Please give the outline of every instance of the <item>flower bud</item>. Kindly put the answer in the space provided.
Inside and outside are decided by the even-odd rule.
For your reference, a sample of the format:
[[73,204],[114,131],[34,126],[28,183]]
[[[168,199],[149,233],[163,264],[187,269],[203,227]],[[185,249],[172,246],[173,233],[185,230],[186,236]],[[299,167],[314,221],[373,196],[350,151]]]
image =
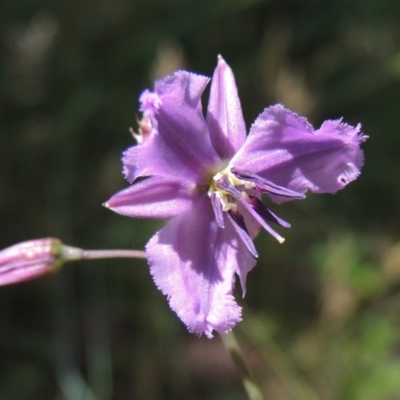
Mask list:
[[16,283],[29,280],[54,272],[58,271],[61,267],[65,260],[64,253],[64,247],[59,239],[52,238],[42,238],[28,241],[17,244],[0,251],[0,286]]

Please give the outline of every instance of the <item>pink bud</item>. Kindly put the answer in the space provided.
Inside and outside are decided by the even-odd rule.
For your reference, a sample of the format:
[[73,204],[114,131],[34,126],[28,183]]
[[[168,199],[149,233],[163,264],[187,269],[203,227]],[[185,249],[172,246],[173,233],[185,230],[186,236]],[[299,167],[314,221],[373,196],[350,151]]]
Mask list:
[[49,273],[57,271],[63,265],[62,248],[62,244],[60,240],[53,238],[42,238],[28,241],[17,244],[0,251],[0,286],[11,284],[33,279]]

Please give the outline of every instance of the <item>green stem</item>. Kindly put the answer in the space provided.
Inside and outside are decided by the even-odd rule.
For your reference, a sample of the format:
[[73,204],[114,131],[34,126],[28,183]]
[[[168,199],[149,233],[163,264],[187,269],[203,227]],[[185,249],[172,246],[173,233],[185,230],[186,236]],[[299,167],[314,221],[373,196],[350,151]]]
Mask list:
[[225,347],[232,360],[240,375],[246,392],[248,396],[249,400],[265,400],[248,367],[238,343],[235,336],[232,331],[221,335],[222,340]]
[[145,251],[139,250],[83,250],[83,259],[93,259],[116,258],[140,258],[145,259],[146,255]]
[[83,260],[81,259],[89,260],[96,259],[119,258],[138,258],[145,259],[146,255],[145,251],[141,250],[119,250],[121,249],[113,250],[86,250],[70,246],[62,245],[61,250],[61,258],[64,262],[68,261]]
[[246,310],[247,316],[246,324],[241,325],[241,332],[256,346],[263,357],[269,364],[272,369],[285,385],[293,397],[299,400],[320,400],[319,396],[312,387],[302,376],[297,370],[292,361],[273,339],[268,329],[268,323],[255,316],[251,316],[249,310]]

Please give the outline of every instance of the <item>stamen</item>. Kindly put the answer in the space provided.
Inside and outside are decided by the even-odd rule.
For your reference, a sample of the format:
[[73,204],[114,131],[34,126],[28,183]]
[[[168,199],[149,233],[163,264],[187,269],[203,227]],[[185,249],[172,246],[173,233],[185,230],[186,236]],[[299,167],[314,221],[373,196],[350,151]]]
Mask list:
[[234,186],[232,184],[229,179],[230,178],[226,175],[222,175],[220,179],[216,180],[215,183],[216,188],[220,189],[221,191],[231,195],[235,198],[240,198],[241,196],[240,191]]
[[219,180],[223,177],[223,174],[220,172],[218,172],[213,178],[214,182],[218,181]]
[[151,131],[152,127],[151,121],[148,115],[146,115],[140,120],[137,119],[138,127],[138,133],[134,132],[132,128],[128,129],[138,144],[142,144],[147,138]]
[[229,213],[228,211],[228,216],[231,220],[233,223],[232,225],[246,246],[253,256],[254,258],[258,258],[258,254],[256,250],[252,239],[250,236],[246,226],[244,220],[243,216],[238,212],[230,211]]
[[128,129],[130,130],[129,131],[138,144],[141,144],[143,141],[143,139],[141,135],[135,132],[134,131],[132,127]]
[[138,120],[137,122],[139,126],[139,130],[140,134],[145,135],[149,133],[151,131],[152,127],[151,121],[149,116],[148,115],[144,115],[141,121]]
[[251,200],[249,196],[245,191],[241,191],[241,197],[247,201],[248,202],[252,201]]
[[248,181],[244,181],[244,184],[245,188],[249,190],[250,189],[256,188],[254,187],[256,186],[255,183]]
[[285,239],[281,236],[263,220],[263,219],[254,209],[245,199],[242,198],[239,200],[242,204],[249,212],[260,224],[260,225],[276,239],[277,239],[280,244],[284,243]]
[[217,223],[220,228],[224,229],[224,221],[223,210],[221,207],[221,202],[218,195],[220,193],[216,192],[212,192],[209,196],[211,200],[211,202],[216,220]]
[[233,167],[230,172],[236,176],[239,180],[243,179],[244,182],[248,181],[253,183],[257,191],[266,193],[291,199],[304,199],[305,195],[302,193],[296,192],[268,181],[260,176],[249,171],[241,170]]
[[[256,188],[257,190],[260,183],[265,184],[264,182],[260,182],[261,178],[255,175],[248,176],[246,172],[242,174],[247,178],[249,176],[251,181],[242,180],[228,170],[223,170],[214,176],[208,193],[212,201],[218,224],[222,226],[220,212],[227,212],[232,218],[237,212],[237,203],[229,201],[230,196],[239,201],[264,229],[277,239],[280,244],[286,240],[281,236],[272,228],[268,224],[263,218],[264,217],[285,227],[289,227],[290,225],[265,208],[267,211],[261,208],[255,197],[249,195],[245,190],[239,191],[236,186],[241,186],[248,190]],[[217,199],[221,204],[223,208],[215,209]],[[293,195],[295,192],[288,191],[283,194],[289,195]],[[255,208],[260,208],[261,215]],[[269,189],[272,186],[268,184]],[[280,192],[282,196],[282,189]]]
[[233,203],[229,203],[229,202],[225,204],[224,204],[222,208],[223,211],[226,212],[231,211],[231,210],[235,212],[237,212],[237,204]]
[[289,223],[281,219],[264,205],[261,200],[253,196],[250,196],[250,201],[253,206],[255,211],[264,219],[266,219],[281,226],[285,228],[290,228],[291,226]]

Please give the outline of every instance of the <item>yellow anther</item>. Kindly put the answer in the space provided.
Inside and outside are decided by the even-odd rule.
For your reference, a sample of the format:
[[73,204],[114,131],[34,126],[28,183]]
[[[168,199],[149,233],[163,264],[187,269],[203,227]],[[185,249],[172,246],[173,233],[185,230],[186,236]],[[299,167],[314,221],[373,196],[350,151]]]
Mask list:
[[250,198],[246,192],[245,191],[241,191],[241,195],[243,199],[244,198],[247,202],[250,202]]
[[222,208],[223,211],[226,212],[227,212],[231,210],[235,212],[237,212],[237,204],[233,203],[229,203],[229,202],[225,204],[224,204]]
[[[255,186],[254,183],[241,180],[231,173],[227,168],[214,175],[213,179],[212,179],[208,193],[210,195],[214,192],[220,201],[224,212],[232,211],[237,212],[237,208],[236,199],[234,202],[230,202],[231,195],[227,192],[217,187],[216,182],[225,176],[227,177],[229,181],[232,186],[243,186],[247,189],[251,189]],[[243,190],[241,193],[244,198],[249,202],[251,201],[249,197]]]
[[246,189],[253,189],[255,187],[255,183],[254,182],[244,181],[244,185]]

